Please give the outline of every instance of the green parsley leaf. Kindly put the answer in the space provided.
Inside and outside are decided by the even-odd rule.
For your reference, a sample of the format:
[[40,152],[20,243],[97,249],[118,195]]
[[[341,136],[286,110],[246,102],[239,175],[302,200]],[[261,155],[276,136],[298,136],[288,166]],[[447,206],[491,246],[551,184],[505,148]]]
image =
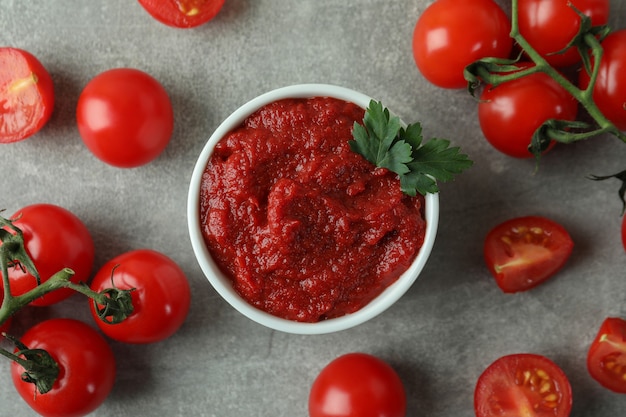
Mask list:
[[401,188],[403,192],[411,196],[439,192],[437,181],[449,181],[473,164],[467,155],[460,153],[460,147],[450,147],[450,141],[445,139],[431,139],[423,143],[422,128],[420,123],[411,124],[403,128],[397,116],[391,116],[388,110],[379,102],[371,100],[367,109],[362,124],[355,122],[353,129],[353,140],[348,143],[353,151],[360,154],[377,167],[385,168],[399,175]]

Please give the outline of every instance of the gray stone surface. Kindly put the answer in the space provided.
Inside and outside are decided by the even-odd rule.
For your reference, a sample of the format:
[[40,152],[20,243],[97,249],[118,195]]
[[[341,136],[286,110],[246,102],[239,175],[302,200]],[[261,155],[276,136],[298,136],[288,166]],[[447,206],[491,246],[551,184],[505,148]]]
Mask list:
[[[574,393],[573,417],[614,417],[626,415],[626,398],[603,389],[586,374],[586,350],[605,316],[626,315],[626,256],[619,237],[620,213],[616,182],[595,183],[585,178],[589,174],[609,174],[625,169],[626,147],[611,137],[553,149],[535,174],[532,160],[513,160],[496,152],[482,139],[476,116],[476,102],[463,91],[440,90],[428,84],[418,73],[411,54],[411,38],[415,22],[430,0],[228,0],[220,14],[211,23],[193,30],[176,30],[154,21],[135,1],[98,1],[60,0],[41,2],[0,0],[0,44],[29,49],[50,70],[57,90],[57,106],[50,123],[34,137],[20,143],[0,147],[0,206],[10,213],[27,204],[49,202],[65,206],[84,220],[94,236],[97,252],[95,269],[120,252],[144,246],[162,251],[177,261],[187,274],[194,292],[189,320],[173,338],[155,345],[137,346],[112,343],[119,367],[115,389],[94,416],[154,415],[224,417],[263,416],[307,416],[307,391],[322,366],[343,353],[365,350],[386,360],[401,374],[408,396],[408,416],[473,417],[473,387],[482,370],[501,355],[519,352],[542,353],[557,362],[570,378]],[[355,89],[381,100],[407,122],[422,121],[426,135],[450,138],[474,159],[475,166],[455,181],[441,185],[441,223],[432,256],[420,279],[396,305],[370,322],[340,333],[320,336],[298,336],[267,330],[237,313],[218,296],[201,273],[192,252],[186,228],[186,189],[196,157],[215,127],[242,103],[275,87],[308,82],[331,83]],[[82,143],[75,125],[75,108],[79,92],[92,77],[105,70],[120,66],[140,68],[160,80],[171,95],[177,124],[171,144],[157,160],[143,167],[125,170],[111,167],[95,159]],[[559,275],[532,291],[515,295],[501,294],[482,261],[482,242],[487,230],[504,219],[529,214],[545,215],[565,225],[576,243],[572,258]],[[75,295],[60,306],[22,311],[15,321],[14,332],[19,333],[43,318],[69,316],[90,321],[85,299]],[[0,362],[0,415],[34,415],[13,390],[6,359]],[[626,27],[624,1],[611,0],[613,27]]]

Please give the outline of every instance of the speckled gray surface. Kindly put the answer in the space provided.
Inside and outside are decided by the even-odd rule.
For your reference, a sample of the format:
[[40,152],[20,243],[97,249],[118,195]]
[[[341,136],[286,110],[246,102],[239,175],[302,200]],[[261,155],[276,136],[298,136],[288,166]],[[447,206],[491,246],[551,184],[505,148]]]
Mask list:
[[[408,393],[408,416],[473,417],[473,392],[477,377],[493,360],[508,353],[531,352],[546,355],[559,364],[571,379],[574,395],[573,417],[614,417],[626,415],[626,397],[608,392],[590,378],[585,368],[586,351],[601,321],[608,315],[626,315],[626,257],[617,232],[621,221],[616,182],[596,183],[585,178],[589,174],[609,174],[625,169],[626,147],[611,137],[553,149],[535,174],[532,160],[513,160],[494,151],[480,135],[474,100],[463,91],[445,91],[429,85],[416,70],[411,53],[411,36],[415,22],[430,0],[228,0],[216,19],[195,30],[175,30],[156,22],[134,1],[54,0],[38,2],[0,0],[0,43],[31,50],[50,71],[57,91],[57,106],[50,122],[36,137],[0,148],[0,206],[10,213],[29,203],[48,202],[62,205],[77,214],[92,231],[97,251],[95,269],[120,252],[146,246],[166,253],[182,266],[194,291],[189,320],[173,338],[158,344],[137,347],[112,342],[119,369],[115,388],[95,416],[129,416],[144,415],[230,417],[255,416],[307,416],[307,391],[322,366],[343,353],[363,350],[385,359],[399,372]],[[186,188],[197,156],[215,127],[242,103],[273,88],[304,82],[322,82],[353,88],[381,100],[407,122],[422,121],[426,135],[450,138],[474,159],[475,166],[452,183],[442,184],[440,227],[432,256],[419,280],[397,304],[372,321],[341,333],[318,336],[298,336],[268,330],[243,317],[221,300],[203,276],[193,256],[186,228]],[[120,65],[144,70],[160,80],[172,98],[176,127],[171,143],[158,159],[144,167],[126,170],[111,167],[95,159],[82,143],[75,126],[75,107],[80,90],[95,74]],[[527,214],[545,215],[565,225],[576,243],[572,258],[559,275],[532,291],[515,295],[502,294],[483,265],[482,242],[487,230],[504,219]],[[45,317],[70,316],[89,321],[87,304],[76,295],[59,306],[22,311],[12,328],[16,334]],[[8,360],[0,361],[0,415],[34,415],[16,393],[8,375]],[[626,27],[624,1],[611,0],[613,27]]]

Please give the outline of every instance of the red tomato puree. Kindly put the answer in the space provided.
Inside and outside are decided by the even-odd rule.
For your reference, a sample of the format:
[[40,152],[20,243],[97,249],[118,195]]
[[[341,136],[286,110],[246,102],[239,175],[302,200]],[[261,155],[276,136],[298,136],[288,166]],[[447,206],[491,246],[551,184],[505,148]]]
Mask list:
[[308,99],[285,99],[269,104],[253,114],[218,143],[203,175],[201,190],[201,222],[206,243],[217,264],[230,277],[237,292],[253,306],[280,317],[301,322],[315,322],[344,315],[359,310],[398,278],[411,264],[423,243],[425,228],[422,197],[409,197],[401,192],[397,176],[387,170],[378,168],[350,149],[348,141],[352,139],[352,127],[355,121],[362,123],[364,110],[354,104],[331,98],[317,97]]

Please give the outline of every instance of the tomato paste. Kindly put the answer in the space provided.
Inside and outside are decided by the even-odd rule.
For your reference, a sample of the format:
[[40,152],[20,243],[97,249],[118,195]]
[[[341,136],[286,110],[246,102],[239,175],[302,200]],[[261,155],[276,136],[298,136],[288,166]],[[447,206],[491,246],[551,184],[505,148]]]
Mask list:
[[423,243],[425,228],[422,197],[409,197],[401,192],[398,177],[388,170],[377,168],[349,148],[354,121],[363,122],[364,110],[354,104],[333,98],[317,97],[306,99],[285,99],[274,102],[258,110],[217,144],[203,174],[201,189],[201,223],[206,244],[219,267],[230,277],[237,292],[253,306],[280,317],[301,322],[315,322],[344,315],[360,309],[396,280],[411,264]]

